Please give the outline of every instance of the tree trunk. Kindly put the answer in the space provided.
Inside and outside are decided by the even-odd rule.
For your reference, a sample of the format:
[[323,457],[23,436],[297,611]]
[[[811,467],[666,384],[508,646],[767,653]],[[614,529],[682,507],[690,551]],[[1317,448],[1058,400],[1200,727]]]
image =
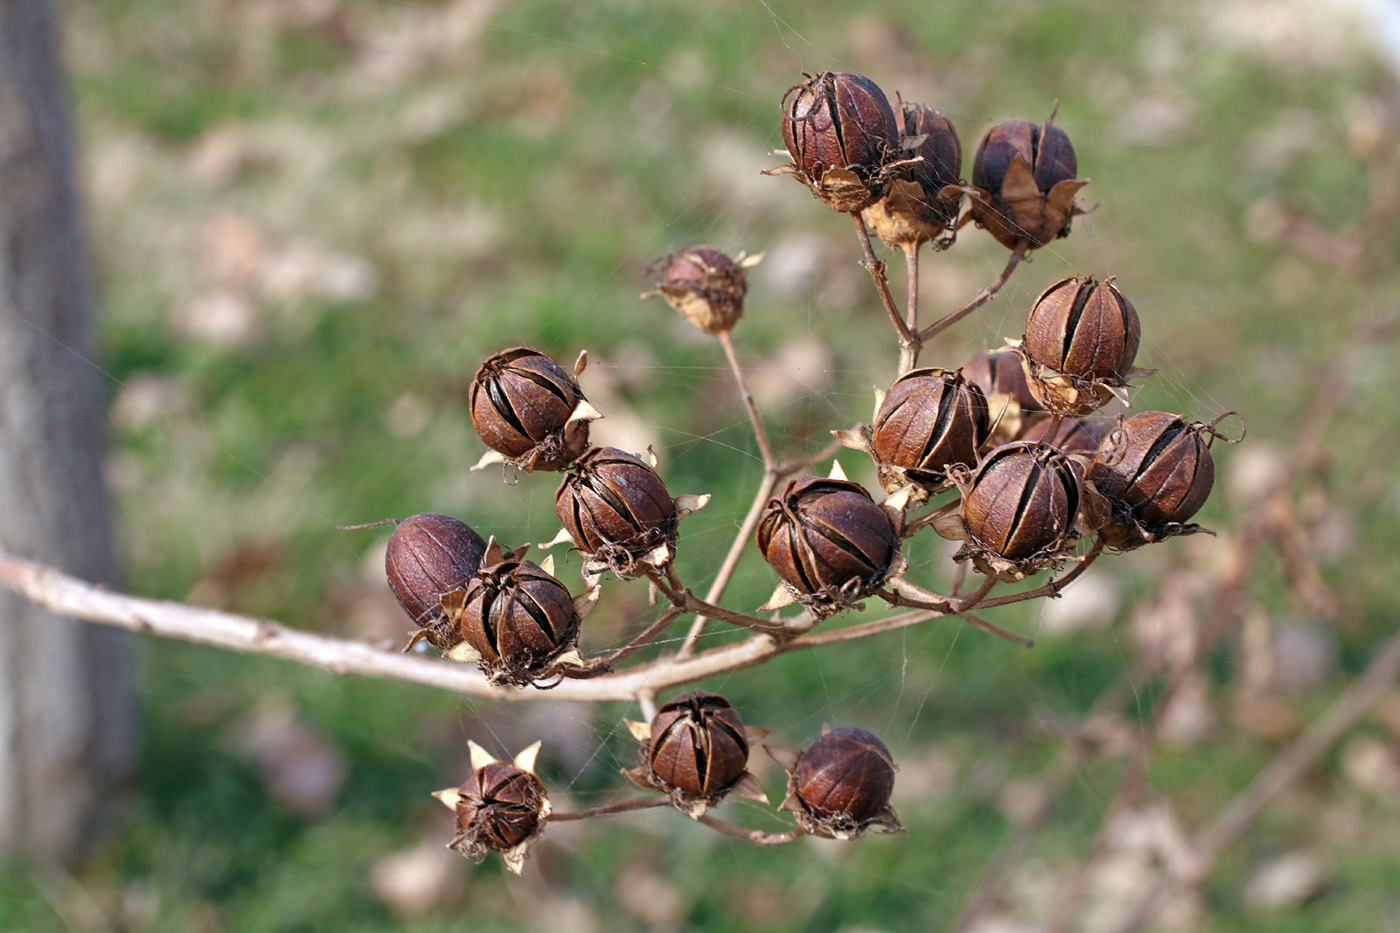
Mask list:
[[[91,347],[91,295],[78,216],[64,86],[58,60],[55,15],[49,0],[0,0],[0,547],[100,582],[112,580],[110,521],[101,472],[103,437],[97,365]],[[79,855],[99,821],[110,814],[129,773],[133,718],[128,646],[121,634],[43,613],[16,596],[0,594],[0,850],[44,861],[70,861]]]

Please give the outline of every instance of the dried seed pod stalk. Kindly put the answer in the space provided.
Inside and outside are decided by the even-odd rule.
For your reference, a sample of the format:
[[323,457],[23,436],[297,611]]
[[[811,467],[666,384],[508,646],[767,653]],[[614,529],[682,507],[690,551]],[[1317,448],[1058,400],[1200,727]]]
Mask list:
[[556,492],[556,513],[566,533],[596,568],[608,567],[621,576],[636,576],[638,562],[659,566],[668,562],[676,540],[679,515],[676,503],[653,466],[636,456],[614,448],[593,448],[575,463]]
[[793,598],[820,618],[852,605],[903,568],[896,525],[890,515],[873,501],[866,489],[849,480],[824,478],[807,475],[789,483],[782,494],[770,499],[756,529],[756,542],[763,557],[777,573]]
[[667,257],[658,264],[660,277],[655,290],[641,296],[662,295],[670,305],[693,325],[708,334],[715,335],[731,330],[741,317],[747,286],[745,271],[761,260],[761,256],[748,257],[742,253],[734,260],[713,246],[695,245]]
[[770,749],[771,754],[789,771],[788,794],[780,808],[793,812],[800,826],[809,832],[824,837],[846,840],[854,838],[873,825],[881,825],[886,833],[903,830],[889,805],[896,767],[886,746],[875,736],[864,729],[848,727],[826,732],[804,752],[797,756],[787,749]]
[[1007,581],[1019,580],[1053,562],[1067,558],[1076,537],[1076,525],[1082,497],[1080,477],[1069,458],[1050,445],[1018,442],[998,447],[981,461],[964,490],[960,513],[966,543],[954,558],[960,560],[971,558],[979,571]]
[[677,808],[695,819],[731,792],[766,802],[757,779],[746,769],[752,741],[766,734],[766,730],[747,729],[730,703],[721,696],[697,691],[677,698],[659,708],[649,724],[629,723],[629,727],[644,745],[642,767],[622,772],[640,787],[665,791]]
[[559,470],[579,456],[587,447],[589,422],[600,416],[586,401],[574,377],[541,351],[526,347],[514,347],[491,356],[478,370],[469,389],[469,406],[474,427],[484,443],[501,456],[482,460],[503,459],[527,472],[535,470]]
[[1176,414],[1146,410],[1127,418],[1101,442],[1089,467],[1088,478],[1112,506],[1112,519],[1099,531],[1108,545],[1125,551],[1172,536],[1208,531],[1195,524],[1185,524],[1205,502],[1213,486],[1215,470],[1209,447],[1215,433],[1212,426],[1198,422],[1189,423]]
[[990,129],[980,143],[973,165],[970,216],[1010,250],[1022,242],[1035,249],[1058,237],[1068,236],[1073,216],[1084,212],[1073,203],[1076,193],[1089,182],[1075,179],[1078,161],[1067,134],[1053,124],[1054,112],[1044,124],[1017,121],[1001,124]]
[[982,391],[988,402],[991,431],[983,446],[988,449],[1019,439],[1029,417],[1044,410],[1031,391],[1020,354],[1013,350],[1007,349],[980,353],[967,362],[961,369],[965,377]]
[[943,235],[950,232],[957,217],[962,196],[959,177],[962,163],[961,143],[953,126],[941,113],[923,105],[898,101],[894,111],[903,157],[918,159],[888,184],[884,198],[865,210],[865,217],[885,243],[893,248],[913,246],[932,240],[939,249],[951,245],[952,237]]
[[1079,416],[1095,410],[1116,395],[1126,400],[1122,391],[1131,376],[1138,374],[1132,367],[1140,342],[1140,323],[1134,307],[1113,284],[1112,277],[1100,283],[1088,277],[1069,277],[1053,284],[1038,297],[1028,315],[1025,335],[1021,344],[1032,392],[1048,411]]
[[409,645],[425,638],[435,648],[448,649],[461,641],[461,636],[445,614],[441,601],[444,595],[461,587],[476,574],[487,544],[470,526],[450,516],[434,513],[422,513],[399,521],[386,547],[385,566],[388,583],[399,604],[419,628]]
[[790,174],[810,187],[817,198],[839,211],[854,212],[868,207],[882,196],[888,172],[898,155],[898,131],[894,113],[880,87],[862,75],[843,72],[823,72],[789,88],[783,99],[783,137],[793,163],[773,170],[769,174]]
[[980,390],[959,372],[929,368],[914,370],[897,379],[886,394],[874,418],[870,440],[871,452],[876,461],[882,486],[891,493],[910,482],[931,493],[948,486],[947,468],[956,464],[975,465],[978,450],[989,434],[990,422],[987,400]]
[[493,683],[532,684],[555,671],[562,657],[576,649],[580,618],[568,589],[540,565],[523,559],[526,547],[505,554],[494,539],[488,545],[480,569],[462,590],[455,591],[443,597],[443,606],[467,644],[478,656],[478,663]]
[[519,875],[529,849],[551,811],[544,785],[534,773],[534,762],[540,746],[536,743],[522,751],[512,763],[498,761],[473,742],[469,742],[473,772],[460,787],[437,792],[433,795],[455,812],[457,834],[447,846],[469,858],[479,859],[489,852],[501,853],[509,869]]

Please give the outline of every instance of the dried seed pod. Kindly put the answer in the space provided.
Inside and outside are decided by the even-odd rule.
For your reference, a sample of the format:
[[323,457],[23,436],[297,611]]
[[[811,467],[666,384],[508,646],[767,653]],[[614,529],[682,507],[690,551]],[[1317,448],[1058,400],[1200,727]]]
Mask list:
[[484,443],[527,472],[537,469],[556,471],[576,459],[587,446],[589,418],[579,416],[584,397],[575,379],[546,354],[526,346],[501,351],[485,361],[477,372],[469,390],[469,406],[474,427]]
[[661,294],[674,309],[700,330],[713,335],[731,330],[742,314],[743,302],[747,289],[745,270],[761,257],[747,257],[741,253],[737,260],[710,246],[699,245],[689,247],[658,262],[660,277],[655,291],[643,295]]
[[947,467],[956,464],[972,465],[976,462],[978,449],[988,436],[990,424],[987,400],[980,390],[959,372],[928,368],[914,370],[897,379],[891,386],[875,416],[870,443],[885,488],[891,492],[910,481],[932,492],[948,484]]
[[854,212],[869,206],[881,196],[885,182],[884,168],[898,153],[898,131],[894,114],[882,90],[865,76],[843,72],[824,72],[788,89],[783,99],[783,138],[794,164],[773,171],[793,175],[809,186],[817,197],[839,211]]
[[790,482],[782,494],[769,501],[756,529],[758,550],[800,602],[821,617],[848,606],[884,582],[898,562],[900,541],[892,519],[859,484],[846,480],[808,476]]
[[1215,470],[1209,447],[1210,427],[1200,423],[1188,423],[1178,415],[1159,411],[1145,411],[1127,418],[1101,442],[1087,473],[1097,490],[1113,504],[1113,519],[1100,531],[1108,545],[1126,550],[1173,535],[1194,533],[1203,530],[1197,525],[1184,525],[1206,501],[1213,485]]
[[883,241],[893,248],[931,241],[947,246],[952,240],[940,241],[956,220],[962,195],[959,178],[962,158],[961,143],[953,126],[941,113],[923,105],[899,101],[894,111],[903,157],[919,160],[903,171],[903,177],[890,181],[883,199],[866,209],[865,215]]
[[1058,449],[1063,453],[1091,452],[1097,449],[1107,433],[1099,424],[1083,419],[1063,417],[1057,421],[1053,416],[1035,416],[1022,431],[1019,439],[1028,442],[1045,443]]
[[980,570],[1008,579],[1019,579],[1048,563],[1065,558],[1067,547],[1074,541],[1074,528],[1082,496],[1079,476],[1065,455],[1047,444],[1013,443],[994,450],[980,462],[963,497],[960,514],[967,534],[967,542],[957,559],[972,558]]
[[1029,372],[1031,389],[1047,410],[1068,414],[1084,414],[1097,408],[1113,396],[1111,390],[1126,387],[1140,342],[1140,323],[1134,307],[1113,284],[1112,277],[1100,283],[1088,277],[1069,277],[1053,284],[1039,296],[1029,313],[1022,348]]
[[385,567],[389,585],[401,607],[423,631],[414,638],[423,637],[436,648],[450,648],[461,639],[446,617],[441,604],[443,595],[462,586],[475,575],[486,548],[486,542],[468,525],[450,516],[434,513],[422,513],[398,522],[386,548]]
[[534,773],[534,762],[540,747],[538,742],[520,752],[511,764],[499,761],[473,742],[468,742],[473,772],[459,788],[438,791],[432,795],[456,813],[457,833],[448,846],[470,858],[480,858],[488,852],[501,852],[509,869],[519,875],[531,844],[537,837],[551,811],[545,787]]
[[498,545],[489,548],[478,574],[470,580],[461,596],[448,601],[454,605],[460,601],[459,627],[462,638],[479,654],[481,667],[493,682],[508,682],[522,685],[535,682],[560,655],[577,645],[579,617],[567,587],[535,562],[521,560],[518,552],[503,554]]
[[663,546],[673,546],[676,539],[678,516],[676,505],[660,476],[641,458],[614,448],[593,448],[578,460],[562,482],[556,494],[556,514],[579,551],[608,564],[619,574],[631,574],[633,563]]
[[650,740],[645,750],[644,770],[651,784],[685,800],[698,797],[713,805],[746,774],[749,745],[743,724],[737,711],[721,696],[696,691],[667,703],[658,710],[650,725]]
[[832,838],[850,839],[873,824],[881,824],[888,833],[902,829],[889,806],[896,768],[887,747],[875,736],[864,729],[849,727],[828,731],[798,757],[790,772],[787,799],[780,809],[791,810],[802,827],[815,834]]
[[1020,120],[995,126],[983,137],[975,157],[972,176],[973,192],[970,216],[1010,250],[1023,242],[1030,248],[1040,247],[1057,237],[1068,236],[1073,215],[1083,212],[1074,204],[1074,196],[1088,181],[1075,179],[1078,162],[1068,136],[1053,124],[1054,113],[1043,125]]
[[988,449],[1018,439],[1024,425],[1030,416],[1044,410],[1031,391],[1020,354],[1013,349],[979,353],[967,362],[961,369],[965,377],[982,391],[988,402],[991,431],[983,446]]

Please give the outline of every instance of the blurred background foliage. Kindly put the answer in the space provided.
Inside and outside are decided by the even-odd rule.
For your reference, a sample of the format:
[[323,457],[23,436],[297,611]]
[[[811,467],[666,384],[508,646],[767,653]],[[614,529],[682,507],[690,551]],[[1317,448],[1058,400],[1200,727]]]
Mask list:
[[[1097,209],[1017,273],[999,298],[924,354],[924,364],[952,366],[1020,331],[1026,308],[1042,287],[1067,274],[1115,275],[1142,315],[1146,380],[1134,403],[1207,420],[1231,408],[1247,414],[1250,441],[1217,454],[1223,482],[1200,520],[1224,532],[1106,560],[1065,600],[994,617],[1039,641],[1028,651],[947,622],[710,681],[781,744],[805,746],[825,723],[870,727],[902,763],[894,804],[909,832],[848,845],[806,841],[771,851],[744,845],[659,811],[552,828],[519,880],[444,852],[451,816],[426,795],[463,779],[467,737],[504,756],[537,739],[556,808],[611,800],[635,754],[619,720],[636,710],[541,701],[504,708],[400,684],[360,681],[175,643],[146,643],[141,761],[126,827],[73,877],[0,873],[0,928],[12,930],[908,930],[946,927],[1022,816],[1058,746],[1055,724],[1082,715],[1139,653],[1166,579],[1181,587],[1213,572],[1260,484],[1278,467],[1321,373],[1364,315],[1397,302],[1396,226],[1370,232],[1371,266],[1348,240],[1377,196],[1373,163],[1395,144],[1396,82],[1363,4],[1223,0],[1158,3],[765,0],[549,2],[545,0],[70,0],[62,5],[95,268],[126,582],[130,591],[256,614],[339,635],[401,643],[407,627],[382,581],[383,532],[337,532],[335,525],[441,510],[512,543],[547,541],[555,532],[550,478],[466,472],[481,452],[462,403],[465,385],[486,355],[523,342],[567,360],[588,349],[584,389],[606,416],[594,437],[633,450],[654,446],[672,492],[713,492],[716,501],[687,522],[679,551],[684,579],[703,589],[742,515],[762,467],[717,347],[656,300],[638,301],[653,260],[693,242],[764,253],[736,339],[773,435],[789,454],[815,449],[831,430],[869,417],[871,384],[888,382],[896,351],[845,222],[791,181],[758,174],[779,162],[778,101],[802,71],[854,70],[948,115],[962,135],[967,172],[981,132],[1002,119],[1043,119],[1056,100]],[[1154,763],[1150,780],[1183,825],[1196,828],[1344,687],[1395,622],[1398,433],[1392,335],[1361,352],[1336,420],[1309,540],[1341,608],[1327,619],[1293,599],[1285,566],[1264,561],[1247,589],[1301,672],[1279,690],[1293,719],[1264,728],[1230,703],[1245,662],[1234,633],[1209,658],[1197,705]],[[1196,929],[1378,929],[1399,913],[1400,695],[1267,814],[1175,922]],[[1125,767],[1115,755],[1084,765],[1003,893],[1008,916],[1044,919],[1094,834]],[[925,261],[922,294],[928,319],[962,303],[1001,269],[1006,251],[970,227],[953,250]],[[588,627],[584,647],[619,645],[649,617],[641,588],[613,585]],[[1315,879],[1278,900],[1250,895],[1278,856],[1303,853]],[[727,600],[751,608],[772,589],[770,572],[750,559]],[[924,542],[909,556],[926,581],[946,580],[946,548]],[[1142,679],[1127,712],[1129,727],[1149,718],[1161,685]],[[782,825],[768,810],[732,802],[729,817],[770,830]],[[782,773],[768,764],[759,775],[779,798]],[[1316,239],[1298,249],[1297,217]]]

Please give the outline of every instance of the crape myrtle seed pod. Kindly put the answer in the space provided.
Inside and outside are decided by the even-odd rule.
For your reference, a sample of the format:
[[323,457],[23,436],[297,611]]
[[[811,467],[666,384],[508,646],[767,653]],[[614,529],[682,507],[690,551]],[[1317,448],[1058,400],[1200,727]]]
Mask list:
[[501,762],[492,762],[475,770],[458,791],[460,798],[456,806],[458,835],[450,847],[470,855],[485,851],[504,852],[521,844],[537,831],[546,789],[535,775],[512,764]]
[[1038,296],[1029,313],[1021,349],[1026,361],[1031,389],[1047,410],[1077,416],[1095,410],[1111,398],[1114,390],[1127,386],[1140,341],[1140,324],[1136,310],[1114,285],[1112,277],[1100,283],[1089,277],[1069,277],[1053,284]]
[[576,381],[554,360],[534,348],[516,347],[499,352],[484,362],[477,372],[469,389],[469,407],[474,427],[484,443],[528,472],[536,469],[558,470],[579,456],[587,446],[588,419],[570,420],[584,397]]
[[664,704],[652,719],[650,743],[645,751],[646,766],[655,786],[690,797],[718,798],[746,774],[749,745],[739,714],[724,697],[697,691]]
[[912,482],[932,492],[948,483],[947,468],[954,464],[973,465],[977,459],[977,452],[990,430],[988,403],[981,391],[958,372],[927,368],[914,370],[900,377],[892,384],[875,416],[872,428],[871,448],[882,475],[892,468]]
[[696,244],[669,256],[657,264],[659,275],[656,290],[643,295],[661,294],[671,306],[693,325],[708,334],[715,335],[731,330],[741,317],[747,286],[745,270],[762,257],[746,257],[743,253],[735,260],[714,247]]
[[973,195],[970,216],[1010,250],[1023,243],[1030,248],[1040,247],[1057,237],[1068,236],[1073,215],[1083,212],[1074,205],[1074,196],[1088,181],[1076,180],[1077,158],[1067,135],[1053,124],[1054,113],[1043,125],[1020,120],[995,126],[984,136],[975,155],[972,176]]
[[661,478],[650,465],[635,455],[613,448],[593,448],[580,458],[566,475],[556,494],[556,513],[565,530],[581,552],[607,562],[620,572],[630,572],[632,562],[646,555],[660,545],[674,545],[679,517],[675,503]]
[[1057,422],[1053,416],[1041,415],[1031,418],[1018,439],[1028,442],[1043,442],[1065,453],[1096,451],[1107,433],[1099,424],[1083,419],[1062,416],[1052,433],[1051,429]]
[[979,353],[969,360],[961,369],[965,377],[979,388],[987,399],[991,429],[983,447],[990,449],[1020,438],[1023,427],[1032,415],[1044,410],[1031,391],[1020,354],[1011,349]]
[[445,616],[441,603],[443,595],[462,586],[476,574],[487,544],[470,526],[450,516],[434,513],[422,513],[400,521],[387,542],[385,566],[388,583],[401,607],[423,631],[421,636],[436,648],[449,648],[461,640]]
[[1013,443],[994,450],[980,462],[961,501],[961,516],[969,538],[961,556],[981,557],[993,572],[1023,575],[1064,556],[1063,551],[1071,541],[1082,495],[1080,478],[1066,456],[1047,444]]
[[962,195],[959,178],[962,160],[961,143],[953,126],[941,113],[923,105],[898,101],[894,111],[903,157],[916,160],[887,185],[884,198],[865,210],[865,215],[883,241],[893,248],[916,245],[933,240],[940,248],[951,243],[951,236],[945,242],[938,239],[950,230],[957,217]]
[[579,617],[567,587],[538,564],[518,558],[518,552],[503,555],[498,546],[488,550],[486,559],[476,576],[466,586],[460,620],[461,635],[480,656],[481,667],[494,682],[531,683],[549,668],[550,662],[577,644]]
[[1198,526],[1184,525],[1206,501],[1214,483],[1214,464],[1206,435],[1209,427],[1199,423],[1188,423],[1177,414],[1148,410],[1127,418],[1102,441],[1089,467],[1088,478],[1113,505],[1113,520],[1101,531],[1107,544],[1125,550],[1172,535],[1201,531]]
[[816,196],[837,210],[848,212],[859,211],[878,200],[883,190],[885,165],[898,157],[898,132],[895,116],[884,93],[873,81],[861,75],[844,72],[823,72],[789,88],[783,99],[782,137],[794,164],[785,170],[810,186]]
[[794,812],[802,827],[815,834],[835,838],[851,838],[872,824],[883,824],[888,832],[901,829],[889,806],[896,769],[888,749],[875,735],[861,728],[847,727],[827,732],[798,757],[789,777],[789,797],[782,807]]
[[892,519],[858,483],[807,475],[789,483],[782,494],[769,500],[755,532],[760,553],[803,605],[822,616],[845,606],[882,584],[899,558],[899,538]]

